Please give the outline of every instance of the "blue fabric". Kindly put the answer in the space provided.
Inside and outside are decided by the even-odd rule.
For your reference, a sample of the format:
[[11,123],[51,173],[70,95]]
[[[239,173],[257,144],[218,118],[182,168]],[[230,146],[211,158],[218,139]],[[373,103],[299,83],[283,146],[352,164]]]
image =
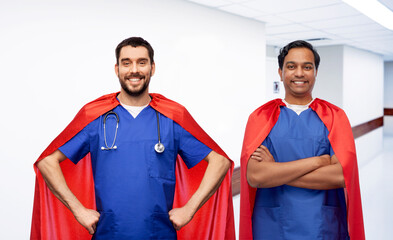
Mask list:
[[[119,105],[113,111],[119,115],[119,127],[116,142],[117,150],[100,150],[104,145],[103,115],[92,122],[59,149],[75,164],[89,152],[91,153],[93,174],[95,183],[95,187],[97,211],[101,214],[96,233],[92,239],[176,239],[176,232],[169,220],[168,212],[172,209],[175,187],[175,166],[177,153],[181,156],[189,169],[194,166],[207,156],[212,151],[179,125],[163,115],[159,114],[161,140],[166,150],[162,153],[155,153],[154,146],[158,141],[156,111],[149,106],[142,110],[135,120],[130,113],[123,107]],[[116,123],[115,117],[112,113],[106,120],[107,145],[111,146],[114,138]]]
[[[306,239],[315,240],[319,239],[340,240],[349,239],[347,228],[346,215],[346,208],[344,192],[342,188],[330,190],[314,190],[284,185],[272,188],[261,188],[257,189],[255,203],[252,220],[254,239],[271,240],[291,240]],[[262,144],[267,147],[273,156],[276,162],[287,162],[305,158],[326,154],[335,155],[328,139],[328,130],[313,110],[309,108],[298,115],[292,110],[282,106],[279,119],[267,137]]]

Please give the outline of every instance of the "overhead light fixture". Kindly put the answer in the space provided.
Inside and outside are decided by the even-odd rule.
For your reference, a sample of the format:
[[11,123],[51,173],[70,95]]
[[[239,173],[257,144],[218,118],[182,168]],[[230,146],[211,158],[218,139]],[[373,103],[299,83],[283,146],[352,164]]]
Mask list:
[[393,30],[393,12],[391,11],[385,6],[378,1],[376,0],[341,0],[356,9],[371,19],[382,25],[390,30]]
[[329,41],[332,39],[323,37],[321,38],[314,38],[306,39],[304,40],[310,42],[315,41]]

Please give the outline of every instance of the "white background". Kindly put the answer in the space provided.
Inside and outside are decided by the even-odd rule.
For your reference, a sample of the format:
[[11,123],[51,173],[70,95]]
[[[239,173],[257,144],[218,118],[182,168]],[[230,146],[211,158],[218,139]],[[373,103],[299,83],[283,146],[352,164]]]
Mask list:
[[156,74],[152,79],[150,92],[158,92],[185,105],[202,127],[210,134],[235,162],[238,167],[244,130],[248,116],[254,109],[265,101],[265,45],[264,24],[205,8],[188,2],[172,0],[162,1],[71,1],[21,1],[0,2],[0,77],[1,81],[0,96],[2,110],[0,126],[1,166],[0,185],[1,189],[0,206],[0,239],[29,239],[35,175],[33,169],[34,161],[46,147],[70,121],[84,104],[104,94],[119,91],[120,87],[114,71],[115,58],[114,49],[120,41],[131,36],[141,36],[150,42],[155,50]]

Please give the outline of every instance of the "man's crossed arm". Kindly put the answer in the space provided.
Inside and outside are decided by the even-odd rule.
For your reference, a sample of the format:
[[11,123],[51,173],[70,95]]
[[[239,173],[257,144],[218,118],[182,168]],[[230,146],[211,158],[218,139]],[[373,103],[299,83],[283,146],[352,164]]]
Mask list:
[[325,155],[301,159],[289,162],[276,162],[275,160],[269,151],[265,146],[262,145],[257,148],[250,158],[247,165],[247,179],[250,186],[260,188],[269,188],[284,185],[284,184],[292,186],[311,189],[324,190],[340,188],[345,187],[342,167],[336,156]]

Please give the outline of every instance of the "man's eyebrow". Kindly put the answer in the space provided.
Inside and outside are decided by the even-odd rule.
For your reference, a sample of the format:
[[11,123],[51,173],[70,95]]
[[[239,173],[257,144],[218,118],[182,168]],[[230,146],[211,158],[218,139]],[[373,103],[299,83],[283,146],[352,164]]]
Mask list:
[[139,58],[138,61],[148,61],[148,58]]
[[[148,61],[148,58],[141,58],[137,59],[138,62],[143,61]],[[119,61],[123,62],[126,61],[131,61],[131,59],[129,58],[123,58]]]
[[[299,64],[297,62],[293,61],[289,61],[285,63],[285,65],[292,64]],[[300,64],[309,64],[314,65],[314,63],[312,62],[304,62]]]

